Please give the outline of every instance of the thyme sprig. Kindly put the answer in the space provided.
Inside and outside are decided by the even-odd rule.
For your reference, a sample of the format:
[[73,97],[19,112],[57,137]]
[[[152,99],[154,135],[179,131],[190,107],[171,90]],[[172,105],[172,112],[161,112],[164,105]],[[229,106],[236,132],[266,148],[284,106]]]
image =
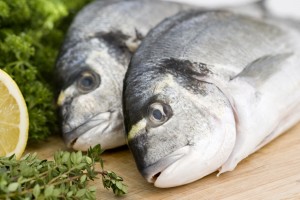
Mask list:
[[[123,179],[112,171],[105,171],[103,168],[103,161],[100,156],[102,152],[100,145],[98,145],[89,149],[86,155],[83,155],[81,151],[71,153],[63,151],[59,151],[54,154],[54,160],[52,161],[38,159],[36,153],[32,154],[28,154],[19,160],[14,156],[0,158],[0,199],[13,200],[19,200],[42,199],[48,200],[59,199],[96,199],[96,188],[93,186],[88,186],[88,181],[100,178],[101,176],[104,187],[112,190],[117,195],[127,194],[127,186],[123,183]],[[101,169],[100,171],[96,171],[96,163],[100,163]]]

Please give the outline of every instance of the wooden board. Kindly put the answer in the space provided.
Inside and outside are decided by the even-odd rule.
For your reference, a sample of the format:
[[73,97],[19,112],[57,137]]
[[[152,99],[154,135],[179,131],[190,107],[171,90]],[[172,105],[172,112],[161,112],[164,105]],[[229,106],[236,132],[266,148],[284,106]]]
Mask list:
[[[130,153],[126,147],[121,148],[105,152],[103,158],[105,161],[105,168],[114,171],[124,178],[129,190],[128,194],[122,197],[115,197],[112,192],[103,189],[101,179],[91,183],[97,186],[97,199],[120,199],[137,200],[144,199],[157,200],[161,199],[168,200],[172,200],[179,199],[184,200],[193,199],[214,200],[218,199],[233,200],[243,200],[247,199],[260,200],[277,200],[281,199],[283,200],[300,199],[300,124],[299,124],[263,148],[240,163],[236,169],[232,172],[228,172],[217,178],[215,173],[193,183],[183,186],[167,189],[162,189],[156,188],[152,185],[147,183],[138,172],[133,159]],[[60,138],[58,136],[51,137],[48,141],[28,146],[26,152],[38,152],[40,158],[44,158],[51,159],[54,151],[61,149],[65,150],[66,148]]]

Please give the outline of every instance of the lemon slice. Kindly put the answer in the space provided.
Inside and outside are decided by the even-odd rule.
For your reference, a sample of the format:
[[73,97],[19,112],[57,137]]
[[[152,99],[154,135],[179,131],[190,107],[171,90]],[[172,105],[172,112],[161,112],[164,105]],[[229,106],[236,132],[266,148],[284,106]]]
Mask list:
[[17,158],[20,158],[25,149],[27,143],[28,135],[28,129],[29,125],[28,114],[26,104],[22,95],[17,85],[14,81],[8,74],[1,70],[0,71],[0,157],[9,156],[15,154]]

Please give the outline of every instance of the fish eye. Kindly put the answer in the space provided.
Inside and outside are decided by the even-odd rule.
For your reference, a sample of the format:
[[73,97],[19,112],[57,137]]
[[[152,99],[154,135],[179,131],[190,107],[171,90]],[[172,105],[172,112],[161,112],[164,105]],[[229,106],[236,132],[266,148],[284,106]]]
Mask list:
[[80,76],[80,77],[77,82],[77,86],[80,92],[83,93],[87,93],[92,91],[97,88],[100,84],[100,76],[96,74],[89,71],[84,71]]
[[171,116],[172,114],[172,110],[170,106],[166,104],[160,103],[153,103],[149,106],[148,111],[148,121],[150,121],[150,124],[155,127],[161,125],[167,121]]

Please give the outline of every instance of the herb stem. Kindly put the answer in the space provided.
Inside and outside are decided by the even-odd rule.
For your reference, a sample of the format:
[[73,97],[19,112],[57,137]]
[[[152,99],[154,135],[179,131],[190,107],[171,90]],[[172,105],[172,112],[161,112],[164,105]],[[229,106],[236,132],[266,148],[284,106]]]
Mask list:
[[50,185],[56,181],[58,179],[65,176],[66,175],[70,174],[70,172],[71,172],[76,168],[73,168],[69,169],[66,173],[65,171],[62,175],[61,173],[61,176],[58,176],[52,179],[48,184],[50,184]]

